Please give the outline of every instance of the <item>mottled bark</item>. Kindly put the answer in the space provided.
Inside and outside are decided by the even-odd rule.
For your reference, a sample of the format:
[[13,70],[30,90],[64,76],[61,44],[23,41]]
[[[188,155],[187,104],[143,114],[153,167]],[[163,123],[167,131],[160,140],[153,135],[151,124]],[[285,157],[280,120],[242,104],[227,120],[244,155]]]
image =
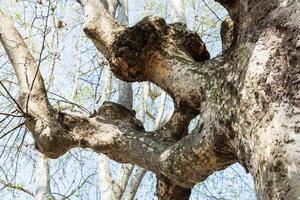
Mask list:
[[178,185],[176,185],[170,181],[170,179],[163,176],[159,176],[158,178],[157,185],[157,195],[158,199],[165,200],[188,200],[191,193],[191,188],[185,188]]
[[300,6],[299,1],[269,1],[268,3],[256,1],[248,3],[247,20],[241,17],[239,27],[245,27],[243,31],[239,34],[238,42],[244,45],[239,45],[239,49],[247,53],[241,67],[245,69],[239,87],[240,100],[237,120],[234,128],[240,133],[236,135],[237,147],[237,153],[239,160],[243,165],[254,177],[257,196],[261,199],[300,199],[300,172],[299,168],[300,164],[299,154],[300,140],[300,100],[300,59]]
[[[87,35],[110,62],[113,73],[124,81],[150,81],[157,84],[171,95],[175,104],[175,110],[173,116],[165,126],[154,132],[146,132],[132,111],[114,103],[104,103],[95,116],[90,118],[74,116],[56,111],[48,102],[42,78],[34,61],[20,35],[5,16],[0,12],[1,42],[7,53],[16,72],[20,86],[20,104],[26,118],[26,125],[35,139],[37,149],[49,157],[57,158],[73,147],[89,148],[96,152],[102,153],[119,162],[136,164],[154,172],[160,177],[165,179],[164,183],[171,182],[172,187],[164,186],[171,199],[187,198],[188,190],[196,183],[204,180],[215,171],[223,169],[235,162],[240,162],[254,177],[258,199],[298,199],[300,195],[299,147],[300,143],[300,33],[300,6],[298,0],[273,0],[269,1],[247,0],[218,0],[229,12],[234,25],[230,33],[222,33],[231,41],[219,57],[209,60],[209,54],[199,36],[187,30],[183,24],[179,23],[169,25],[161,18],[147,17],[133,27],[127,28],[118,24],[105,10],[97,0],[83,1],[86,14],[84,30]],[[201,112],[202,124],[199,132],[187,134],[187,127],[190,120]]]

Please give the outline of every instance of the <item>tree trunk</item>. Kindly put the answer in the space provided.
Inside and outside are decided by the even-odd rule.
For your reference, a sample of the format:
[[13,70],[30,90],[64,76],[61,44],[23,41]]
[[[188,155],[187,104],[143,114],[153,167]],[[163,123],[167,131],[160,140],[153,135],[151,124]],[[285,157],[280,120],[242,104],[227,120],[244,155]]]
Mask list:
[[[238,62],[237,69],[241,73],[237,84],[237,91],[239,95],[238,108],[236,121],[233,126],[236,132],[237,156],[240,162],[253,176],[258,199],[300,199],[300,161],[299,157],[300,137],[300,43],[300,1],[259,1],[237,1],[235,9],[230,4],[226,4],[236,25],[236,45]],[[236,14],[237,10],[242,11],[239,15]]]
[[[109,160],[109,159],[106,155],[100,154],[97,157],[97,166],[98,182],[99,192],[102,199],[115,199],[115,197],[113,187],[113,180],[110,173]],[[109,99],[111,91],[111,88],[112,74],[109,68],[106,65],[105,69],[104,80],[104,86],[100,101],[101,104]]]
[[[125,200],[130,200],[134,199],[139,186],[141,181],[142,181],[143,177],[146,172],[146,170],[140,167],[131,165],[128,165],[128,172],[130,169],[130,177],[128,175],[127,180],[127,185],[122,194],[122,199]],[[143,92],[141,99],[142,108],[140,110],[140,118],[142,123],[145,124],[146,115],[147,107],[147,101],[149,94],[150,86],[149,82],[146,82],[142,84]],[[135,170],[134,171],[134,166],[137,169]],[[129,177],[130,178],[130,182],[129,179]]]
[[[124,192],[128,186],[128,183],[133,171],[134,165],[128,164],[122,164],[119,171],[118,172],[118,176],[116,182],[115,180],[114,189],[116,199],[121,199],[123,195]],[[132,84],[121,80],[118,80],[119,84],[119,89],[118,87],[119,92],[118,103],[119,104],[127,108],[128,109],[132,109],[133,103],[133,99]],[[119,23],[127,27],[129,22],[128,21],[128,0],[120,0],[118,4],[117,11],[116,15],[117,14],[116,18]]]
[[[240,67],[248,70],[243,70],[243,85],[240,85],[239,90],[240,98],[238,116],[236,124],[236,128],[238,132],[236,139],[239,144],[237,154],[240,161],[247,170],[253,175],[258,198],[263,199],[300,199],[300,149],[300,59],[299,2],[290,3],[289,6],[287,2],[273,1],[268,5],[262,2],[258,2],[253,5],[252,12],[249,13],[248,22],[243,23],[244,27],[249,22],[260,22],[254,26],[246,28],[240,39],[244,41],[244,45],[239,45],[240,55],[245,60],[241,62]],[[260,13],[268,13],[263,15]]]
[[132,200],[134,199],[141,182],[146,172],[146,170],[142,168],[138,167],[137,168],[135,171],[132,171],[132,174],[129,182],[127,187],[122,196],[122,199],[125,200]]

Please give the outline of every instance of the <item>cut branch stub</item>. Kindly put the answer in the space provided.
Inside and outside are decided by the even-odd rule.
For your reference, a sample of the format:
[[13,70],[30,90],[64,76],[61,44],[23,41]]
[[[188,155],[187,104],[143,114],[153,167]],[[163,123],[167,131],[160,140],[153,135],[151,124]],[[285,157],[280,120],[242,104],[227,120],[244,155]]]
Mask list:
[[117,77],[126,81],[141,81],[150,80],[156,70],[152,69],[161,67],[167,72],[167,67],[163,65],[162,61],[166,60],[167,56],[174,55],[199,62],[206,60],[210,57],[205,45],[197,34],[188,30],[185,24],[180,23],[176,23],[168,25],[163,18],[153,17],[146,17],[134,26],[123,31],[121,31],[113,44],[113,55],[111,58],[111,64],[112,70]]

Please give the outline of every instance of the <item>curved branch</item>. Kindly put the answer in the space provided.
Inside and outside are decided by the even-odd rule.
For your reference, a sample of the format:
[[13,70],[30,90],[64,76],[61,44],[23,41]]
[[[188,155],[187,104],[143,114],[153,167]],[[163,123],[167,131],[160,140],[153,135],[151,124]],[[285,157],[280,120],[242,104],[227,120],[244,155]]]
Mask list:
[[[2,13],[0,17],[1,21],[1,41],[9,56],[16,72],[23,92],[30,92],[29,109],[29,115],[26,119],[26,125],[31,132],[36,142],[36,148],[50,158],[57,158],[72,148],[76,147],[89,148],[96,152],[105,154],[119,162],[136,164],[144,168],[166,177],[179,186],[190,188],[196,183],[203,180],[212,173],[226,167],[236,161],[231,143],[232,131],[223,116],[230,117],[231,109],[226,107],[232,100],[232,89],[226,79],[225,68],[231,66],[225,61],[225,57],[221,56],[210,61],[200,62],[208,59],[209,54],[199,36],[186,30],[186,27],[181,24],[167,25],[159,18],[147,18],[134,27],[125,30],[112,19],[100,5],[93,5],[97,1],[91,0],[85,9],[97,12],[86,16],[89,20],[85,23],[85,31],[92,38],[98,49],[103,51],[110,60],[114,73],[126,81],[149,80],[159,85],[171,94],[175,102],[177,110],[170,123],[175,126],[186,127],[190,118],[197,113],[202,112],[205,120],[201,133],[180,135],[178,143],[174,139],[174,130],[165,126],[156,132],[145,132],[141,124],[134,116],[134,112],[114,103],[105,103],[93,118],[82,117],[58,112],[50,106],[44,87],[43,80],[35,63],[20,35],[9,20]],[[132,54],[122,54],[129,46],[135,52],[141,51],[140,57]],[[148,37],[147,43],[132,40],[140,34]],[[33,80],[34,74],[37,74],[32,91],[28,90],[29,85],[26,80]],[[124,36],[131,36],[123,44]],[[160,41],[159,45],[154,42]],[[169,131],[170,135],[164,133]],[[21,92],[21,101],[23,96]]]
[[[5,50],[16,73],[18,80],[19,84],[20,96],[20,104],[24,111],[28,114],[34,113],[42,119],[50,119],[51,117],[49,114],[51,107],[48,100],[43,79],[39,71],[38,66],[33,57],[30,53],[26,44],[23,39],[19,33],[15,28],[12,23],[4,13],[0,10],[0,40]],[[29,96],[31,97],[29,102]]]
[[[40,135],[48,134],[52,137],[44,137],[42,141],[39,139],[39,150],[49,157],[54,158],[58,157],[71,148],[76,147],[90,148],[94,151],[100,153],[104,153],[113,159],[119,162],[136,164],[158,174],[163,174],[179,185],[187,187],[191,187],[196,183],[203,180],[214,171],[222,169],[236,161],[231,154],[232,150],[226,141],[224,145],[224,135],[228,135],[228,130],[223,130],[211,124],[199,134],[194,134],[188,135],[175,144],[170,138],[162,138],[153,133],[143,131],[141,124],[133,115],[128,115],[130,111],[119,105],[112,103],[105,103],[100,109],[96,118],[86,118],[62,114],[61,118],[56,122],[61,122],[54,128],[46,127],[39,133],[36,127],[30,127],[31,133]],[[63,146],[59,145],[63,138]],[[50,129],[54,132],[46,131]],[[215,134],[216,131],[219,131],[217,135]],[[55,148],[50,149],[53,145]],[[63,132],[63,135],[58,134]]]
[[85,20],[83,25],[83,29],[86,34],[90,37],[92,41],[95,45],[102,53],[106,58],[110,57],[110,51],[112,43],[114,42],[117,35],[120,31],[124,29],[124,27],[118,23],[110,13],[106,9],[102,2],[98,0],[86,0],[81,2],[83,3],[85,15]]

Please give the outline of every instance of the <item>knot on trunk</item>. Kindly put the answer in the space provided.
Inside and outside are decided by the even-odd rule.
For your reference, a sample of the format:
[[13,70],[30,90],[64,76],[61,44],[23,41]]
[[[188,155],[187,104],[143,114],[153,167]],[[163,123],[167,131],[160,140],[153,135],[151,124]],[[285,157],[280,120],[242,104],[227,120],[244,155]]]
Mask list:
[[191,188],[185,188],[175,184],[171,180],[166,177],[162,175],[158,175],[157,186],[157,196],[162,199],[167,200],[182,200],[189,199],[189,197],[191,193]]
[[231,18],[227,18],[223,20],[221,24],[221,28],[220,32],[222,43],[222,47],[223,51],[230,48],[234,41],[234,24]]
[[104,121],[108,123],[115,124],[119,126],[124,126],[133,128],[138,131],[144,131],[143,124],[135,117],[135,113],[136,114],[134,110],[130,110],[123,106],[112,102],[105,102],[98,110],[96,114],[95,114],[97,122],[98,121]]
[[197,33],[189,31],[186,26],[187,25],[181,23],[167,24],[163,18],[155,17],[146,17],[134,26],[121,31],[113,44],[113,50],[112,48],[113,55],[110,60],[113,73],[117,75],[118,78],[128,81],[141,81],[148,80],[154,72],[153,68],[164,68],[164,63],[167,58],[171,56],[178,56],[188,60],[191,60],[199,62],[210,59],[210,56],[205,45]]
[[73,145],[75,144],[71,137],[67,132],[69,130],[63,129],[67,127],[61,127],[60,125],[64,123],[58,124],[48,124],[46,121],[28,118],[26,120],[26,127],[30,130],[35,141],[35,148],[40,152],[49,158],[55,159],[63,155],[72,148]]

